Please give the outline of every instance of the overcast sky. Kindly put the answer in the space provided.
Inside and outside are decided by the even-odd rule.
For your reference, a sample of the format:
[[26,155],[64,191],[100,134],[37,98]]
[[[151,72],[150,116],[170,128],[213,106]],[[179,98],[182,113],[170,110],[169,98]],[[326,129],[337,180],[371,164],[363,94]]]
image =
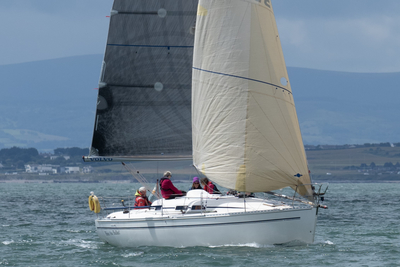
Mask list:
[[[400,72],[400,0],[272,0],[280,34],[287,66],[311,68],[315,69],[358,72]],[[0,0],[0,7],[0,49],[0,65],[80,55],[95,54],[100,54],[104,52],[109,19],[107,17],[112,5],[113,0]]]

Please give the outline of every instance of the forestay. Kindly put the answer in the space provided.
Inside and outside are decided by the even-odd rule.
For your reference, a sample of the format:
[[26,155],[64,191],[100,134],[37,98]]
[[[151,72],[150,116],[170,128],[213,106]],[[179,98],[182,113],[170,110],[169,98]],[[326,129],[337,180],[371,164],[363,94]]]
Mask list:
[[193,75],[192,105],[193,149],[194,165],[210,179],[227,188],[250,192],[260,192],[274,190],[290,186],[311,199],[312,193],[308,168],[293,98],[271,3],[267,0],[200,0],[199,4],[196,24]]
[[96,116],[90,156],[112,157],[140,159],[175,158],[191,158],[192,151],[191,126],[191,82],[195,18],[196,18],[197,1],[191,0],[180,1],[174,0],[115,0],[112,8],[106,50],[99,85]]

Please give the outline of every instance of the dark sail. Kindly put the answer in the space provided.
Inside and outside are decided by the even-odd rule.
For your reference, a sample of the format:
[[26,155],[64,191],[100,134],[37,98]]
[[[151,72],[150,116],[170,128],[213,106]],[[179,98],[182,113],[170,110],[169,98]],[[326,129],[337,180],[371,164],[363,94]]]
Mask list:
[[111,14],[109,31],[106,49],[99,86],[99,90],[93,138],[90,156],[125,157],[141,158],[176,157],[191,157],[192,151],[191,104],[191,88],[194,30],[198,0],[115,0]]

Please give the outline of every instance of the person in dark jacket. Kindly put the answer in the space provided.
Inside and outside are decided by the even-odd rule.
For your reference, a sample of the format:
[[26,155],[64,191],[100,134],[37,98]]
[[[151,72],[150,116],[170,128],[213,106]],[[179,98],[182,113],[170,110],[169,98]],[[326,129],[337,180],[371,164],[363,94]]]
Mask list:
[[204,190],[211,194],[221,194],[219,190],[217,188],[215,184],[208,180],[208,178],[204,177],[205,178],[201,178],[201,185],[204,186]]
[[160,180],[160,187],[163,198],[168,199],[174,199],[175,197],[184,196],[186,192],[178,190],[173,184],[170,179],[172,177],[172,173],[170,171],[166,171],[164,174],[164,175]]
[[199,189],[203,190],[203,189],[200,184],[200,181],[198,177],[194,177],[193,180],[192,187],[188,190]]
[[138,207],[151,206],[152,202],[149,201],[146,195],[146,188],[144,187],[142,187],[138,189],[135,194],[136,197],[134,207]]

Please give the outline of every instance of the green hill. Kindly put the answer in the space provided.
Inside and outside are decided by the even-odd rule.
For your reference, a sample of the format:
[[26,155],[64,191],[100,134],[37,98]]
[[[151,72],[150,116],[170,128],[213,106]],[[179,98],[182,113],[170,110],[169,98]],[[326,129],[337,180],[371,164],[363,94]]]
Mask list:
[[[400,147],[365,147],[344,149],[328,150],[310,150],[306,152],[311,172],[313,179],[318,181],[322,180],[339,181],[387,181],[400,180],[400,174],[397,174],[400,170],[398,162],[400,162]],[[371,169],[371,163],[376,166]],[[391,162],[395,166],[389,167]]]

